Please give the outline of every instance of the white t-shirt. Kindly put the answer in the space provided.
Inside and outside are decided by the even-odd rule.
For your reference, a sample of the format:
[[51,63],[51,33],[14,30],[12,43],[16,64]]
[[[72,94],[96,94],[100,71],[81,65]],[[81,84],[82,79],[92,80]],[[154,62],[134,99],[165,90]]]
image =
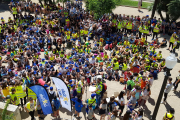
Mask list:
[[121,100],[118,99],[118,102],[121,104],[122,101],[124,105],[125,103],[125,102],[124,98],[119,99]]
[[171,90],[173,86],[172,82],[171,84],[167,84],[166,87],[165,91],[163,92],[168,93],[171,91]]
[[154,79],[153,77],[153,79],[149,79],[150,87],[152,86]]

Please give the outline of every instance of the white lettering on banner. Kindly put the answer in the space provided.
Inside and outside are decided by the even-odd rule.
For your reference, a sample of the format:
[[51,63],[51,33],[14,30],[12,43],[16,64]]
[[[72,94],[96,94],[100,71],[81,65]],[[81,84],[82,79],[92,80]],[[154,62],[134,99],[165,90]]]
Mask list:
[[47,104],[48,99],[47,101],[42,94],[40,94],[40,98],[43,102],[44,107],[45,107],[49,106]]

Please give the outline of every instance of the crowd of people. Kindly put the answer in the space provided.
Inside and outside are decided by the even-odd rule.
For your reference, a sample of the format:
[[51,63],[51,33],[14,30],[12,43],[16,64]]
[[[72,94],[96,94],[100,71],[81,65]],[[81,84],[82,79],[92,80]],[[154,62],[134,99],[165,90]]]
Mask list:
[[[94,111],[99,110],[100,120],[104,120],[107,115],[109,120],[115,120],[118,116],[124,120],[142,120],[144,107],[151,94],[151,89],[154,79],[158,79],[158,73],[166,70],[165,60],[162,56],[162,51],[157,52],[157,49],[167,46],[168,40],[165,38],[160,42],[157,37],[160,32],[170,35],[169,46],[170,51],[175,53],[175,50],[179,48],[179,43],[180,27],[174,22],[170,24],[155,17],[151,20],[148,15],[141,18],[138,16],[134,16],[111,14],[104,14],[99,20],[95,20],[93,13],[85,11],[82,7],[82,1],[66,2],[65,9],[60,5],[50,5],[46,4],[42,5],[25,0],[17,2],[10,2],[9,7],[13,14],[13,18],[9,17],[7,22],[1,16],[0,35],[0,67],[1,97],[3,101],[10,95],[11,104],[15,105],[19,105],[29,113],[31,120],[35,120],[34,113],[37,107],[39,119],[44,119],[41,114],[43,114],[40,104],[34,92],[29,87],[37,84],[46,88],[48,92],[50,101],[54,112],[52,116],[56,118],[60,118],[59,111],[61,104],[58,96],[52,86],[53,83],[50,77],[58,77],[66,83],[70,91],[72,103],[75,107],[75,112],[74,116],[80,119],[80,113],[83,106],[82,97],[86,86],[95,86],[96,90],[92,92],[90,98],[85,101],[86,112],[89,120],[95,119]],[[116,81],[124,85],[124,91],[121,91],[117,97],[111,95],[109,102],[104,94],[108,92],[105,80]],[[166,89],[163,104],[166,100],[167,96],[174,84],[175,91],[180,81],[179,77],[173,85],[172,78],[169,78],[169,83]],[[164,119],[173,117],[174,112],[172,108],[169,113],[164,116]],[[147,42],[147,36],[152,36],[151,42]],[[126,105],[128,109],[122,117],[123,111]],[[29,102],[26,101],[27,97]]]

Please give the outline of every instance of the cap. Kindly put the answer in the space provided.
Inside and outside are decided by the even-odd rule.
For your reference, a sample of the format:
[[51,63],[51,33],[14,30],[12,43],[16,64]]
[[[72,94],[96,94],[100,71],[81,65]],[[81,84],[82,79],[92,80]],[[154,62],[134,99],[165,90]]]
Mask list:
[[96,57],[92,56],[93,59]]
[[91,96],[93,99],[96,95],[97,94],[91,94]]
[[129,48],[129,46],[125,47],[128,48]]
[[67,75],[70,75],[70,72],[68,72]]
[[53,87],[51,85],[50,90],[53,90]]
[[153,56],[157,56],[155,53]]
[[62,68],[64,68],[64,65],[61,65]]
[[69,83],[72,83],[72,80],[69,80]]
[[112,67],[108,66],[107,69],[108,67],[108,69]]
[[34,63],[33,66],[36,66],[36,63]]
[[50,68],[53,68],[53,65],[51,65]]
[[9,69],[8,72],[11,72],[11,69]]
[[87,67],[86,63],[84,67]]
[[68,69],[68,67],[65,68]]
[[39,66],[42,66],[42,64],[39,64]]
[[60,75],[62,75],[62,73],[57,74]]
[[88,70],[86,73],[90,73]]
[[155,60],[152,62],[157,62]]
[[71,84],[71,87],[75,86],[73,85],[75,84]]
[[72,70],[75,70],[75,68],[72,68]]
[[46,61],[45,64],[48,64],[48,61]]
[[42,58],[42,62],[43,61],[46,59]]
[[90,61],[88,60],[90,59],[86,58],[87,61]]
[[44,86],[45,88],[49,87],[46,83]]

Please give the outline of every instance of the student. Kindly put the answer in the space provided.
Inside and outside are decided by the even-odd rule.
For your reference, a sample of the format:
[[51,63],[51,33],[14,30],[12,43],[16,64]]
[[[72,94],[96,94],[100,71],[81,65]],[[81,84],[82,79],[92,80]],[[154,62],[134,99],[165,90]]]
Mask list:
[[170,76],[168,79],[168,84],[166,86],[164,93],[164,100],[160,103],[164,104],[166,101],[168,93],[170,92],[173,86],[172,79]]
[[77,98],[73,98],[72,101],[75,102],[75,112],[74,116],[76,117],[77,115],[77,119],[79,119],[83,117],[79,116],[79,112],[80,113],[83,106],[82,101],[82,96],[80,95],[78,95]]
[[151,94],[150,85],[148,83],[143,89],[143,94],[140,104],[144,104],[142,106],[144,107],[146,102],[149,98]]
[[128,102],[128,107],[132,113],[132,111],[133,111],[136,105],[136,101],[137,103],[135,95],[137,93],[134,91],[132,92],[131,93],[131,97]]
[[94,112],[92,108],[92,105],[87,106],[89,107],[88,114],[88,118],[87,116],[88,120],[94,120],[95,119]]
[[37,105],[36,106],[38,114],[39,119],[44,119],[44,118],[40,116],[44,113],[43,112],[39,101],[38,98],[36,101]]
[[170,108],[169,113],[166,113],[163,118],[163,120],[175,120],[174,114],[175,112],[174,108]]
[[119,101],[118,99],[119,105],[119,109],[120,111],[119,116],[120,118],[122,114],[125,106],[125,101],[124,96],[126,95],[124,91],[121,91],[118,97]]
[[99,111],[99,115],[101,115],[100,120],[104,120],[106,114],[107,102],[105,98],[101,101],[100,107],[98,108],[100,108]]
[[29,101],[30,102],[26,103],[25,108],[26,112],[28,112],[31,117],[31,120],[36,120],[34,116],[35,109],[36,103],[31,96],[30,98],[29,96]]
[[129,80],[127,82],[127,98],[129,95],[129,93],[135,85],[134,80],[133,82],[133,77],[135,76],[131,75]]
[[179,74],[176,78],[176,80],[173,84],[173,91],[176,91],[177,88],[179,83],[180,83],[180,69],[179,72],[178,70]]
[[55,94],[54,98],[51,103],[53,107],[54,112],[54,116],[56,119],[60,118],[59,111],[59,110],[61,106],[60,100],[58,99],[56,95]]
[[123,120],[131,120],[131,113],[133,113],[129,110],[127,110],[123,117]]
[[107,120],[116,120],[117,114],[117,110],[113,110],[111,114],[110,113],[110,118]]

